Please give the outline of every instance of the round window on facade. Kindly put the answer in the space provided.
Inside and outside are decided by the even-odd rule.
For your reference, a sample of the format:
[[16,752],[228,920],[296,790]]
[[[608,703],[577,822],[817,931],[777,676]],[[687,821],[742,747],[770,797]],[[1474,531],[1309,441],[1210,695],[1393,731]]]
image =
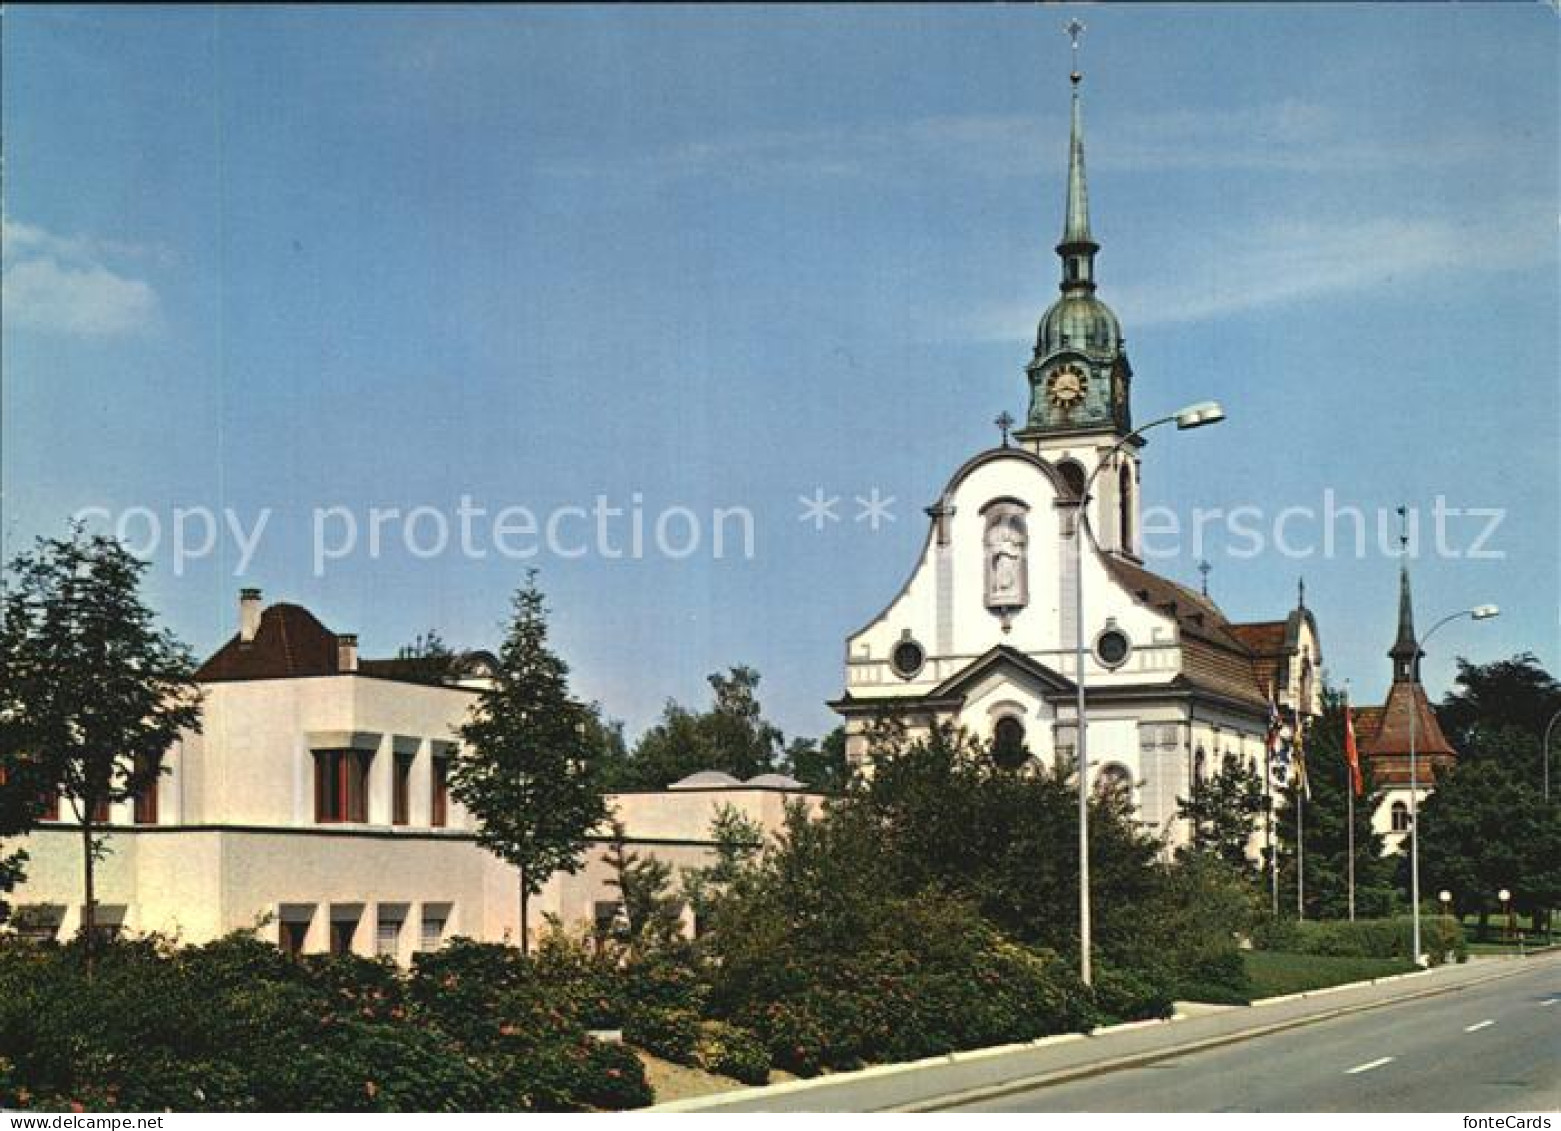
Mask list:
[[1029,752],[1025,744],[1025,727],[1019,718],[1012,716],[1004,716],[996,721],[993,730],[992,753],[994,762],[1000,767],[1006,769],[1017,769],[1029,759]]
[[1120,629],[1110,628],[1100,634],[1095,641],[1095,654],[1100,663],[1109,668],[1119,667],[1126,661],[1131,649],[1130,640]]
[[897,675],[904,679],[914,678],[925,664],[925,651],[919,643],[907,637],[896,644],[891,652],[891,665]]

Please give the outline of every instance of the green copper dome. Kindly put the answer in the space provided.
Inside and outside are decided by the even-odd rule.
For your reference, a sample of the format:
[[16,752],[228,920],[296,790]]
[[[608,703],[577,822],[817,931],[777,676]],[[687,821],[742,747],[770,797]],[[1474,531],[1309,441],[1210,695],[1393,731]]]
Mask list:
[[1119,321],[1107,305],[1091,293],[1082,291],[1065,292],[1046,312],[1039,325],[1035,357],[1040,360],[1067,349],[1101,357],[1114,358],[1121,349],[1122,335]]

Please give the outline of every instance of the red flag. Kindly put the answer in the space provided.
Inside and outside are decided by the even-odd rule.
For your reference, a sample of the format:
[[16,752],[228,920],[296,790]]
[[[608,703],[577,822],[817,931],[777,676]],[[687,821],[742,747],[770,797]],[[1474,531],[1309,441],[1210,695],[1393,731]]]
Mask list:
[[1350,769],[1354,793],[1358,796],[1363,793],[1363,781],[1351,706],[1346,697],[1345,738],[1345,757]]

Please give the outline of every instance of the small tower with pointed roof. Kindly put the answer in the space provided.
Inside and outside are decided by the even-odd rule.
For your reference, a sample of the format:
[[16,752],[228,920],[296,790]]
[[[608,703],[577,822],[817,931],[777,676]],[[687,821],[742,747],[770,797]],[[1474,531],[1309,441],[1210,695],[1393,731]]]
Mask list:
[[[1097,295],[1095,259],[1100,247],[1091,230],[1085,161],[1081,98],[1082,75],[1077,56],[1082,25],[1075,19],[1066,28],[1073,41],[1074,61],[1069,77],[1071,88],[1069,153],[1063,233],[1055,250],[1061,261],[1060,295],[1041,317],[1032,358],[1026,369],[1030,398],[1024,427],[1015,437],[1032,451],[1058,466],[1065,479],[1077,489],[1103,453],[1131,431],[1130,391],[1132,375],[1118,318]],[[1135,450],[1118,454],[1114,467],[1102,471],[1092,495],[1091,528],[1103,550],[1138,561],[1138,462]]]
[[1420,681],[1420,660],[1423,654],[1418,644],[1414,626],[1412,597],[1408,569],[1406,564],[1400,570],[1398,625],[1394,643],[1387,653],[1393,664],[1392,681],[1386,703],[1378,710],[1362,710],[1362,747],[1371,765],[1375,782],[1382,788],[1406,790],[1409,784],[1410,720],[1414,716],[1415,750],[1422,793],[1432,787],[1436,776],[1453,766],[1457,755],[1441,728]]

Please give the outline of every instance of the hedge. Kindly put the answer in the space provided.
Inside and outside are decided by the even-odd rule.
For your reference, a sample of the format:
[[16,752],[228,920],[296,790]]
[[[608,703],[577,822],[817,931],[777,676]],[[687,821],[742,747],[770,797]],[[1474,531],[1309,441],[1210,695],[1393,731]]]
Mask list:
[[[1380,919],[1303,921],[1289,920],[1271,920],[1260,925],[1253,933],[1253,944],[1259,949],[1333,957],[1413,959],[1413,920],[1406,916]],[[1451,959],[1464,962],[1468,955],[1467,943],[1460,925],[1454,920],[1441,916],[1421,916],[1422,947],[1433,966]]]

